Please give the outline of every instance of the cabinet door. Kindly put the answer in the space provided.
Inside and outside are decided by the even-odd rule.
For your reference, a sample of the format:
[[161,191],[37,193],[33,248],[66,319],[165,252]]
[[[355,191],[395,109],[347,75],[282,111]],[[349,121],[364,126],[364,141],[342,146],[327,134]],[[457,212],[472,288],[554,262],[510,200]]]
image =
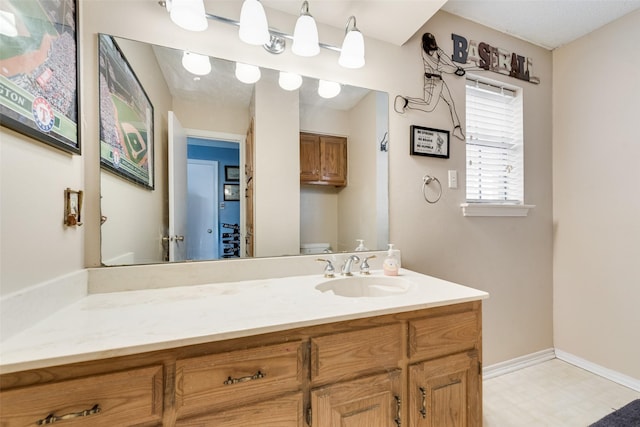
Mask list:
[[331,185],[342,186],[346,185],[347,177],[347,143],[346,139],[341,137],[320,136],[320,154],[321,180],[326,182]]
[[319,136],[310,134],[300,133],[300,178],[301,182],[309,182],[318,181],[320,178],[320,149]]
[[386,374],[381,374],[315,389],[311,391],[311,427],[379,427],[400,426],[400,370],[396,370]]
[[234,409],[177,421],[176,427],[303,427],[303,402],[302,393],[296,393],[267,401],[246,405]]
[[477,355],[474,351],[445,357],[409,366],[409,418],[411,427],[453,427],[482,426],[481,409],[481,380]]

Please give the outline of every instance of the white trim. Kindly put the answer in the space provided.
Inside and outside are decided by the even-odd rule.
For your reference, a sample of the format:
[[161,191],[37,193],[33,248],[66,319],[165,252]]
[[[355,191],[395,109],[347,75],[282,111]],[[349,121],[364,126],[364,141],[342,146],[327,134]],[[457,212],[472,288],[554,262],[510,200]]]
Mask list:
[[640,380],[631,377],[586,360],[561,350],[556,349],[555,352],[557,358],[571,364],[581,368],[631,389],[640,392]]
[[547,349],[495,364],[483,368],[483,380],[489,379],[535,365],[554,359],[556,356],[553,348]]
[[189,128],[185,128],[185,131],[188,137],[200,138],[207,139],[212,139],[221,141],[237,143],[243,145],[244,145],[246,139],[245,135],[229,133],[213,131],[197,129]]
[[535,205],[500,204],[490,203],[462,203],[460,206],[462,209],[463,216],[500,216],[523,217],[527,216],[530,209],[535,208]]

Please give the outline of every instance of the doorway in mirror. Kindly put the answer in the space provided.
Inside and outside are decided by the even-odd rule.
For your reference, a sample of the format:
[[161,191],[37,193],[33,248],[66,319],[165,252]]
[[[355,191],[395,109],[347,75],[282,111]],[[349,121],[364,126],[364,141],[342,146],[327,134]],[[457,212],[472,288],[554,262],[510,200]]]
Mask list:
[[187,246],[187,255],[189,260],[205,260],[240,257],[240,221],[241,201],[238,193],[240,184],[238,175],[240,158],[239,157],[239,143],[199,137],[187,137],[188,147],[188,236],[190,242]]

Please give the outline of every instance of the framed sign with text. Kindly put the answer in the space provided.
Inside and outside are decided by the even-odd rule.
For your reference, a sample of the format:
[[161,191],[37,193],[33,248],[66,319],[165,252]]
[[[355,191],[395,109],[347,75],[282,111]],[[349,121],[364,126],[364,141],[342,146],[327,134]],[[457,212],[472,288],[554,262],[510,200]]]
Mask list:
[[449,158],[449,140],[450,132],[448,131],[412,125],[411,127],[410,142],[410,154],[415,155],[445,158]]

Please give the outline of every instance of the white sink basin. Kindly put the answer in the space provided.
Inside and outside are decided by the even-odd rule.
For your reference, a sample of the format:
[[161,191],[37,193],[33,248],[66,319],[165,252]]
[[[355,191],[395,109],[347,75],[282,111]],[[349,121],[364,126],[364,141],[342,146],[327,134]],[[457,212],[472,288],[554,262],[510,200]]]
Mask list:
[[356,298],[361,297],[385,297],[404,294],[409,290],[411,283],[404,279],[396,277],[382,276],[353,276],[328,280],[314,287],[321,292],[331,292],[339,296]]

